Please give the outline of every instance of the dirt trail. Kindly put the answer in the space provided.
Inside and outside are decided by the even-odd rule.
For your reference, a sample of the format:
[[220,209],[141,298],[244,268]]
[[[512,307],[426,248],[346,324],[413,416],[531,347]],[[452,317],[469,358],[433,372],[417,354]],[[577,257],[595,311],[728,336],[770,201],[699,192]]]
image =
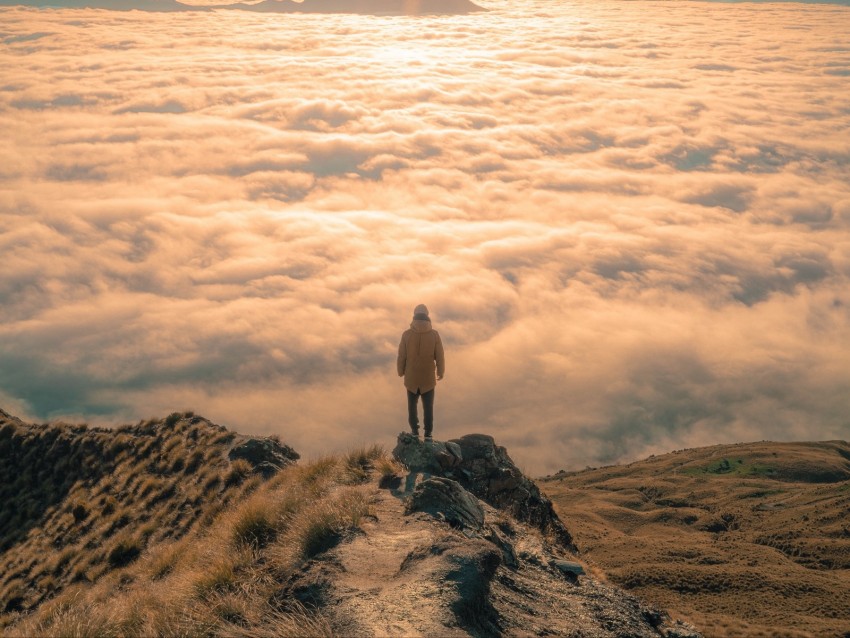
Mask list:
[[[537,531],[484,504],[486,527],[480,530],[458,529],[439,519],[423,513],[405,514],[405,493],[381,489],[375,483],[372,494],[373,517],[362,525],[361,532],[326,553],[306,569],[299,586],[321,593],[321,612],[329,616],[335,632],[349,636],[461,636],[508,635],[515,636],[558,635],[590,638],[692,636],[687,630],[671,634],[660,628],[662,615],[650,610],[626,593],[598,582],[587,576],[567,577],[551,564],[554,560],[574,557],[555,551]],[[501,546],[493,541],[498,530]]]
[[363,524],[363,534],[358,536],[350,543],[340,547],[337,556],[341,570],[336,579],[339,613],[358,619],[361,631],[367,635],[388,636],[440,636],[467,635],[463,630],[449,627],[453,620],[444,610],[446,601],[437,578],[426,577],[417,570],[404,570],[403,566],[410,553],[418,548],[439,546],[444,534],[433,523],[410,516],[404,517],[404,505],[401,499],[386,490],[377,490],[374,496],[374,519]]

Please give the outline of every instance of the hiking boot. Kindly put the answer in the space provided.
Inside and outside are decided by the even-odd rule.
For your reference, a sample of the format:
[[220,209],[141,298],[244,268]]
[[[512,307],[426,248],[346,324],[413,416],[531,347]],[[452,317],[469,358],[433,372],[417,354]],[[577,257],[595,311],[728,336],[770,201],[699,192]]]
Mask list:
[[426,434],[424,437],[424,442],[433,442],[433,439],[431,435],[430,434]]

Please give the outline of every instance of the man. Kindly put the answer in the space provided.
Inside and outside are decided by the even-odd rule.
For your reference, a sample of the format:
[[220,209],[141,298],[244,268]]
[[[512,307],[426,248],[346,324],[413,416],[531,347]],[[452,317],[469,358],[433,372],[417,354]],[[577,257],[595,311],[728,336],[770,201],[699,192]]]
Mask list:
[[418,400],[421,395],[424,415],[424,440],[428,442],[432,441],[433,422],[433,410],[436,381],[443,379],[445,368],[444,352],[440,336],[432,327],[427,307],[421,303],[414,310],[413,320],[409,329],[403,333],[399,347],[397,363],[397,370],[400,377],[404,377],[404,383],[407,390],[408,404],[408,420],[412,433],[419,437]]

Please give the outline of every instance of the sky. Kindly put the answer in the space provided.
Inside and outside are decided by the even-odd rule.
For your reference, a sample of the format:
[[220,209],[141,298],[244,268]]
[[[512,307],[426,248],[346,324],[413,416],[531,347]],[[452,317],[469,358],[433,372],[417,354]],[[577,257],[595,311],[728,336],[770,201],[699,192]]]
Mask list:
[[676,449],[740,441],[846,439],[850,426],[850,7],[827,4],[489,0],[486,13],[457,16],[268,15],[234,11],[170,14],[0,7],[0,408],[26,419],[120,424],[188,409],[243,433],[277,435],[307,457],[378,441],[389,448],[407,426],[404,388],[394,369],[398,343],[417,303],[425,303],[445,344],[447,371],[436,392],[435,438],[447,439],[473,432],[489,433],[531,475],[626,461]]

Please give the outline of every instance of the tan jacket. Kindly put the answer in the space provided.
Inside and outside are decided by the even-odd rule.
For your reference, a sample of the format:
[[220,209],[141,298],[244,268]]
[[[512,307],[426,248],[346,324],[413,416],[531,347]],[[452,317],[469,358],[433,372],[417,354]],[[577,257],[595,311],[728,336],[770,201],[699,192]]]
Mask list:
[[420,391],[424,393],[436,388],[435,370],[438,377],[443,377],[445,370],[445,363],[443,346],[438,332],[432,328],[430,321],[416,319],[412,322],[410,328],[403,333],[399,347],[397,363],[397,369],[399,376],[403,376],[405,387],[412,392]]

